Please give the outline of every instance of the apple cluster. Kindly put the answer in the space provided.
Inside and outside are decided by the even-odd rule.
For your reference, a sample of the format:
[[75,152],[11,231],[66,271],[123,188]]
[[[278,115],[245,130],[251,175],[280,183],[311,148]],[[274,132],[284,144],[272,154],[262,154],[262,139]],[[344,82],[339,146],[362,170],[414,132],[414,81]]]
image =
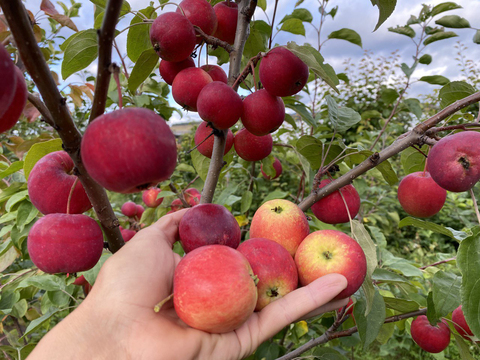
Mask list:
[[425,171],[412,173],[404,177],[399,185],[397,194],[400,204],[409,215],[422,218],[428,218],[438,213],[444,205],[448,191],[455,192],[462,192],[470,190],[480,179],[480,133],[473,131],[465,131],[444,137],[433,146],[428,155]]
[[307,285],[318,278],[331,273],[340,273],[347,278],[348,286],[338,295],[337,299],[347,298],[357,291],[363,282],[366,275],[366,257],[360,245],[353,239],[344,233],[334,230],[324,230],[311,233],[306,216],[297,205],[287,200],[278,199],[265,202],[255,213],[250,226],[250,239],[241,243],[241,232],[235,217],[223,206],[215,204],[201,204],[191,208],[182,218],[179,225],[179,240],[186,254],[179,263],[174,275],[174,306],[179,317],[189,326],[212,333],[220,333],[232,331],[242,325],[254,311],[259,311],[272,302],[284,296],[298,287]]

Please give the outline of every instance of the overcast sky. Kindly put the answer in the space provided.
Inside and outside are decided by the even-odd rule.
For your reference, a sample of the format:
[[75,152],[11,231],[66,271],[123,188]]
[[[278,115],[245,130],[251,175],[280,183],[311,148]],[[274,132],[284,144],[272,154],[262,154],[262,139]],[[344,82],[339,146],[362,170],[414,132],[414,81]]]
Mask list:
[[[401,61],[411,65],[415,47],[410,38],[389,32],[387,28],[405,24],[411,15],[418,15],[422,5],[419,0],[397,0],[397,6],[391,17],[374,33],[373,30],[378,19],[378,9],[372,6],[370,0],[330,0],[328,9],[338,5],[338,11],[334,21],[329,16],[322,29],[322,42],[331,31],[347,27],[356,31],[362,38],[363,48],[342,40],[331,40],[325,43],[321,52],[326,62],[332,65],[337,72],[342,72],[344,60],[350,58],[355,61],[361,58],[366,50],[372,50],[375,56],[387,56],[393,51],[398,50],[401,57]],[[419,66],[412,77],[417,78],[426,75],[442,75],[452,80],[458,79],[459,75],[455,60],[454,46],[458,40],[468,47],[466,54],[467,59],[480,59],[480,45],[476,45],[471,41],[476,31],[471,29],[451,29],[460,36],[433,43],[427,47],[426,52],[433,56],[433,62],[428,66]],[[444,13],[436,18],[446,15],[455,14],[466,18],[474,28],[480,29],[480,0],[459,0],[455,2],[463,8]],[[292,40],[300,44],[307,42],[315,46],[317,45],[316,33],[313,27],[306,25],[306,37],[283,32],[274,38],[276,43],[283,44]],[[80,17],[73,19],[80,31],[93,27],[93,4],[87,0],[76,0],[83,4],[80,13]],[[285,15],[293,12],[295,1],[279,1],[276,23]],[[319,26],[318,0],[305,0],[300,7],[308,9],[314,17],[313,23]],[[424,83],[416,83],[410,91],[410,95],[427,93],[437,86]],[[150,4],[150,0],[129,0],[132,9],[137,10],[144,8]],[[39,6],[40,0],[26,0],[27,8],[35,14]],[[274,0],[267,0],[267,17],[272,20]],[[126,53],[125,46],[126,36],[121,36],[116,40],[122,52]],[[116,27],[120,30],[128,26],[131,15]],[[267,19],[260,8],[255,14],[256,19]],[[424,2],[430,5],[435,5],[444,1],[433,0]],[[67,37],[74,33],[67,28],[61,33]],[[174,11],[174,5],[166,6],[165,11]],[[93,63],[88,69],[95,72],[97,64]],[[79,80],[72,75],[66,82]],[[157,6],[159,2],[155,1],[153,6]],[[56,5],[57,9],[61,12],[60,6]],[[419,28],[414,26],[415,30]]]

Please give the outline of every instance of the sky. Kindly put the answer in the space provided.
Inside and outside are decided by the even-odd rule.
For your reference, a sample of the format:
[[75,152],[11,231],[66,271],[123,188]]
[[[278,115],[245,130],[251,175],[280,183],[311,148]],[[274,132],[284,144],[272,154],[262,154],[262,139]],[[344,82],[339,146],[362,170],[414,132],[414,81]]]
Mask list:
[[[406,62],[409,66],[413,63],[412,56],[415,52],[415,44],[407,37],[389,32],[387,28],[405,25],[411,14],[418,15],[423,3],[416,0],[397,0],[396,9],[390,17],[377,31],[373,32],[378,19],[378,9],[372,6],[370,0],[330,0],[327,10],[338,5],[338,10],[334,20],[328,17],[322,28],[322,42],[330,32],[346,27],[354,30],[361,36],[363,48],[343,40],[329,40],[322,47],[321,52],[326,62],[333,66],[336,72],[342,72],[344,68],[343,64],[346,59],[350,59],[355,62],[362,58],[366,50],[372,51],[375,57],[389,55],[397,49],[401,57],[401,62]],[[480,46],[471,42],[476,30],[468,29],[448,29],[454,31],[460,36],[453,38],[439,41],[428,46],[426,52],[434,58],[430,66],[418,66],[412,77],[417,79],[426,75],[442,75],[452,80],[459,79],[459,72],[455,60],[455,45],[459,40],[469,48],[465,53],[467,59],[480,59]],[[458,0],[455,2],[463,8],[440,14],[437,18],[447,15],[453,14],[465,17],[473,28],[480,29],[480,0]],[[306,36],[295,35],[281,31],[275,38],[274,43],[285,44],[289,41],[294,41],[299,44],[308,43],[317,46],[317,34],[312,26],[306,25]],[[84,30],[93,27],[93,4],[87,0],[76,0],[82,3],[79,17],[73,19],[79,30]],[[291,13],[294,8],[295,1],[279,1],[275,23],[277,23],[287,14]],[[419,82],[412,85],[409,91],[410,96],[428,93],[439,86]],[[305,0],[299,7],[308,9],[314,17],[313,24],[319,26],[318,0]],[[267,0],[267,7],[266,14],[258,7],[254,18],[268,21],[272,19],[274,4],[274,0]],[[132,10],[140,10],[150,4],[151,0],[129,0]],[[40,0],[27,0],[26,5],[34,14],[39,6]],[[117,38],[117,42],[123,54],[126,54],[126,36],[121,35]],[[120,30],[127,26],[132,16],[128,16],[116,26]],[[70,29],[64,29],[61,34],[67,37],[74,33]],[[433,0],[423,2],[428,5],[435,5],[444,1]],[[168,5],[164,11],[175,11],[175,5]],[[78,81],[79,77],[71,76],[65,82]],[[87,69],[96,73],[96,62]],[[57,9],[61,11],[60,5],[56,5]],[[119,59],[115,53],[114,61]],[[160,3],[156,0],[154,6]]]

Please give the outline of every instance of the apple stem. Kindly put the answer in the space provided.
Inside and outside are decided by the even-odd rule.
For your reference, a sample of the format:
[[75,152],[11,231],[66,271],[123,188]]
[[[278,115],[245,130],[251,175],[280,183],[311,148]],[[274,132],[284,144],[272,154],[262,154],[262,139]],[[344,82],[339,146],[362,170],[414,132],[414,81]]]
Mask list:
[[119,102],[119,109],[122,109],[123,106],[122,91],[119,77],[120,69],[117,65],[113,64],[110,65],[113,67],[113,73],[114,79],[116,83],[117,87]]
[[480,225],[480,214],[478,206],[473,189],[470,189],[469,192],[473,201],[473,204],[477,218],[477,219]]
[[193,148],[187,151],[186,154],[189,154],[196,149],[201,145],[208,139],[213,135],[214,135],[214,130],[212,130],[212,132],[207,136],[198,144]]
[[257,83],[255,73],[255,66],[253,62],[254,61],[250,61],[249,63],[250,65],[253,79],[255,91],[257,91]]
[[[428,156],[427,156],[425,160],[425,164],[423,172],[423,173],[424,178],[427,170]],[[430,147],[429,148],[430,150]]]
[[[258,62],[262,57],[266,55],[266,54],[261,52],[255,56],[251,58],[245,67],[242,72],[236,79],[232,86],[233,89],[236,90],[241,82],[245,80],[245,79],[249,74],[252,70],[253,77],[254,75],[255,76],[254,68]],[[255,87],[256,87],[256,82],[254,76]]]
[[69,214],[70,214],[70,205],[72,196],[75,188],[79,179],[77,176],[71,188],[68,198],[67,202],[67,206],[66,213]]
[[275,4],[274,9],[272,20],[271,27],[272,29],[269,40],[269,45],[268,49],[271,49],[272,43],[272,38],[274,26],[275,18],[277,10],[278,0],[275,0]]
[[154,308],[154,312],[158,313],[161,309],[165,303],[166,303],[172,299],[173,299],[173,293],[167,297],[156,304]]

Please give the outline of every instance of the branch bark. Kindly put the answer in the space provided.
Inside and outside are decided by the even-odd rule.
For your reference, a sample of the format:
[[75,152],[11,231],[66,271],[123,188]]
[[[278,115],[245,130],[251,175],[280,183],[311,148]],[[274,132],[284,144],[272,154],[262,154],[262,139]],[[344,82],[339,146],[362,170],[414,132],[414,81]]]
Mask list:
[[37,86],[54,123],[53,125],[63,142],[63,146],[72,159],[78,172],[78,176],[92,204],[101,223],[111,251],[116,252],[124,243],[118,227],[119,223],[110,205],[105,189],[95,182],[88,174],[83,165],[80,154],[81,135],[74,123],[66,103],[66,99],[62,97],[58,89],[35,39],[29,18],[21,0],[0,0],[0,4],[16,42],[18,50],[28,72]]
[[111,58],[113,41],[115,36],[115,28],[120,12],[123,0],[109,0],[105,10],[105,14],[101,29],[98,31],[99,45],[98,67],[94,97],[92,104],[92,108],[89,120],[90,123],[97,117],[103,114],[105,110],[107,98],[108,89],[111,76],[111,69],[110,65],[112,64]]
[[428,130],[432,128],[441,121],[465,107],[480,101],[480,91],[448,106],[435,115],[418,125],[408,133],[402,135],[392,144],[380,152],[373,155],[334,181],[322,188],[312,192],[307,198],[298,205],[304,211],[308,210],[314,203],[344,186],[348,185],[356,178],[384,161],[406,149],[408,147],[416,144],[421,145],[429,140],[426,134]]

